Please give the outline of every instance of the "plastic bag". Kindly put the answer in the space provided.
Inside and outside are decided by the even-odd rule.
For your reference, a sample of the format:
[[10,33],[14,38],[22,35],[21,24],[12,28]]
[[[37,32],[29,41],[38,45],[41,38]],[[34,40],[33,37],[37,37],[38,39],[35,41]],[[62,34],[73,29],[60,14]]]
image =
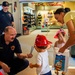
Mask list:
[[62,71],[63,72],[67,72],[68,67],[69,55],[69,50],[67,48],[64,53],[59,53],[58,50],[59,52],[59,48],[55,47],[54,50],[54,65],[53,66],[54,70],[61,72]]
[[[57,48],[54,48],[55,52],[54,50],[55,54],[55,59],[54,57],[55,61],[54,59],[54,66],[56,63],[59,64],[61,65],[61,67],[60,71],[65,71],[66,72],[68,68],[69,55],[69,50],[67,48],[64,53],[59,53],[58,50],[59,52],[59,48],[55,47]],[[59,62],[60,63],[58,63],[58,62]]]

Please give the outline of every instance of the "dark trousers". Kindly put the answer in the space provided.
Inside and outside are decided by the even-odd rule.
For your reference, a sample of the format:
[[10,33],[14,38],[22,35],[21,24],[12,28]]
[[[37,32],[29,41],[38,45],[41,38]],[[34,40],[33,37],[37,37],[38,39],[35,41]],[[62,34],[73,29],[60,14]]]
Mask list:
[[29,63],[29,61],[25,59],[23,60],[24,59],[20,59],[16,57],[16,59],[15,57],[9,66],[10,66],[10,73],[8,73],[8,75],[12,75],[16,74],[21,71],[28,67]]
[[50,70],[48,73],[42,75],[52,75]]

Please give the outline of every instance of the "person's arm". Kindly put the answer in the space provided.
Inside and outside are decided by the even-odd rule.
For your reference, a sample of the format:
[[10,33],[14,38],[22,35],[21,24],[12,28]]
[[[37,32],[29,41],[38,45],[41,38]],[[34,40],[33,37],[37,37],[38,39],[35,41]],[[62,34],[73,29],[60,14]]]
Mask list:
[[21,59],[28,58],[30,58],[34,55],[30,54],[26,54],[20,53],[16,53],[17,57]]
[[75,44],[75,30],[72,20],[69,20],[66,24],[68,29],[69,35],[69,37],[64,46],[59,49],[59,52],[63,53],[65,50],[66,49],[71,46]]
[[6,64],[4,62],[0,61],[0,65],[4,71],[5,72],[10,72],[10,67]]
[[4,62],[0,61],[0,66],[2,66],[2,63]]
[[61,36],[63,42],[65,43],[66,41],[64,37],[60,31],[59,35]]
[[29,66],[31,68],[40,68],[42,66],[38,64],[34,64],[30,63]]
[[30,58],[34,55],[30,54],[26,54],[22,52],[21,46],[18,39],[15,38],[14,40],[15,44],[15,50],[14,51],[18,58],[24,59],[25,58]]
[[12,22],[12,26],[15,28],[16,28],[14,22]]
[[57,40],[54,45],[54,47],[57,47]]
[[12,23],[11,23],[14,28],[16,28],[14,22],[14,18],[12,14],[11,15],[11,19]]

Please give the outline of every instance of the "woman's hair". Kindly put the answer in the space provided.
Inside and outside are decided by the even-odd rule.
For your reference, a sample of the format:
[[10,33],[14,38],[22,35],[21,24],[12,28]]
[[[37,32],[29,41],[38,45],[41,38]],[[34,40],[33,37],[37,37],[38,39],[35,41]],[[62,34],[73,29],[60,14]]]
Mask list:
[[70,8],[66,7],[68,8],[59,8],[53,13],[56,14],[60,14],[62,12],[66,13],[70,11]]

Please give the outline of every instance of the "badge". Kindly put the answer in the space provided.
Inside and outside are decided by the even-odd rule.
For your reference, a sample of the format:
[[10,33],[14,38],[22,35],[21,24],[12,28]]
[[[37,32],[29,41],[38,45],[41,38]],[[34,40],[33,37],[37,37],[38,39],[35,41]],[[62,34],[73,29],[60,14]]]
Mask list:
[[15,50],[15,46],[11,46],[11,50]]
[[9,15],[10,18],[11,16],[11,14],[7,14]]

